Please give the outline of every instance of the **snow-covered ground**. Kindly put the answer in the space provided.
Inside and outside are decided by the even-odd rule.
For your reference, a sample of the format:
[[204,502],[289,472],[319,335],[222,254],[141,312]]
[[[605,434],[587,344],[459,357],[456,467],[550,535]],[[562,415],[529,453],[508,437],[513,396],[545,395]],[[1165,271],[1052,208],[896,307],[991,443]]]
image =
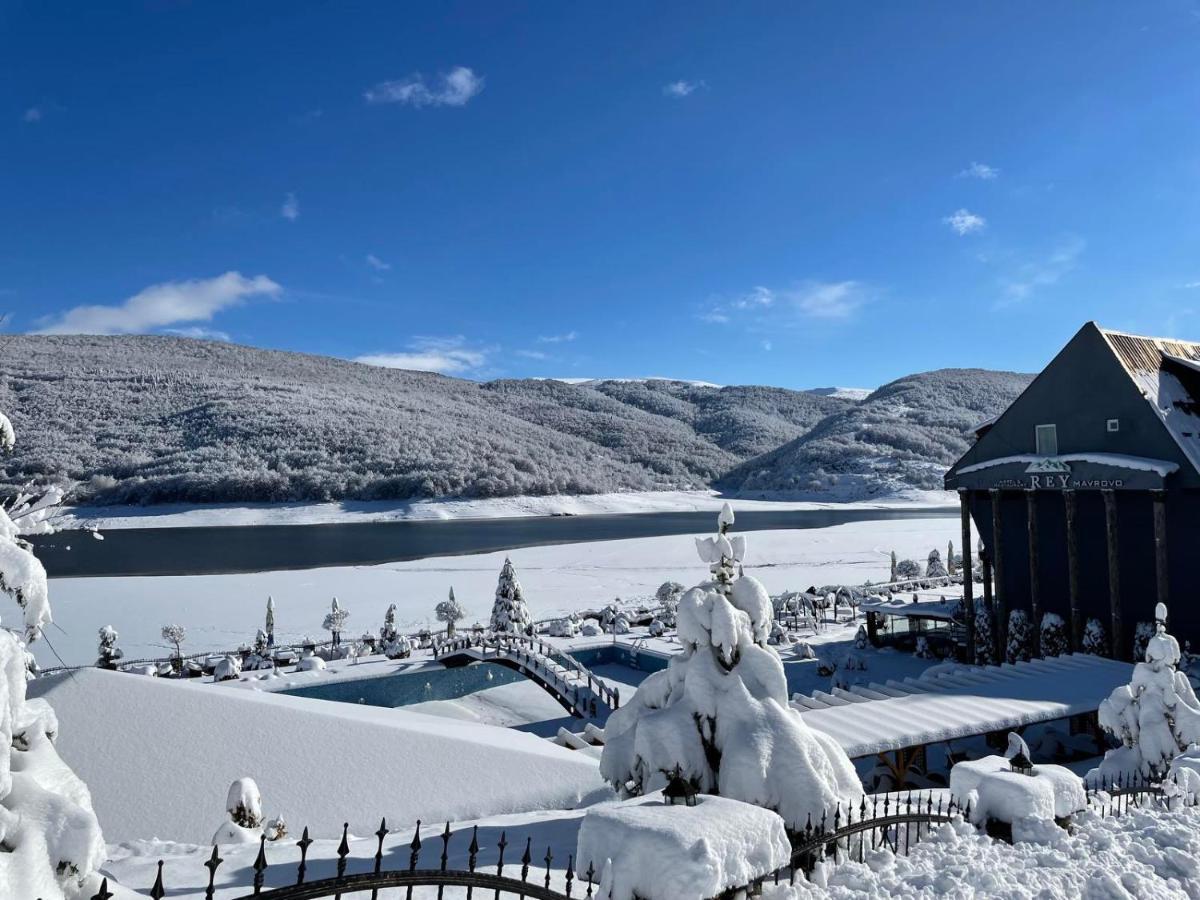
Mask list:
[[958,501],[954,493],[942,491],[913,491],[879,499],[850,502],[794,501],[755,495],[727,498],[714,491],[669,491],[661,492],[635,492],[582,495],[522,496],[479,499],[395,501],[351,501],[327,503],[273,503],[239,504],[73,507],[57,521],[61,528],[98,528],[105,530],[128,528],[320,524],[324,523],[531,517],[538,516],[617,514],[694,511],[717,511],[727,499],[736,511],[751,510],[887,509],[917,507],[954,506]]
[[[96,630],[108,623],[117,628],[126,659],[168,655],[159,631],[165,623],[180,623],[187,629],[185,652],[230,649],[249,641],[262,623],[267,595],[275,597],[279,641],[295,641],[309,635],[322,640],[321,623],[334,595],[350,613],[347,636],[377,632],[388,604],[397,603],[399,625],[439,627],[432,610],[452,586],[469,616],[464,624],[488,619],[504,552],[425,559],[366,567],[344,567],[228,575],[52,579],[51,588],[58,628],[33,647],[42,667],[58,665],[55,653],[70,664],[88,664],[96,658]],[[705,575],[690,536],[671,536],[645,539],[596,542],[521,549],[510,553],[534,618],[601,606],[617,598],[649,597],[667,579],[693,585]],[[958,519],[934,517],[856,522],[826,528],[754,532],[745,569],[774,593],[816,585],[887,580],[889,552],[923,561],[930,550],[960,539]]]

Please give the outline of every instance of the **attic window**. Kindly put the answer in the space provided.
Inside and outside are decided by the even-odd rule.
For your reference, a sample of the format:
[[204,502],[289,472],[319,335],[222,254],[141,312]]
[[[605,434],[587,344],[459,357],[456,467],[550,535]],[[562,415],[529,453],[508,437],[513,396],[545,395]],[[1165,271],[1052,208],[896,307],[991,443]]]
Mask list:
[[1036,425],[1035,430],[1036,453],[1041,456],[1058,456],[1057,431],[1055,424]]
[[1106,429],[1108,433],[1117,433],[1120,429],[1119,419],[1113,418],[1106,421]]

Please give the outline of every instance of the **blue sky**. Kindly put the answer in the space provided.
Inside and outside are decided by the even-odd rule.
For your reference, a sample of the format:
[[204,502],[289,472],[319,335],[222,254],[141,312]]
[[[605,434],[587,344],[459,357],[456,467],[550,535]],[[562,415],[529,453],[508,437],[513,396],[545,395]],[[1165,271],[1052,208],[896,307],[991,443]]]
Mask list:
[[463,3],[145,2],[68,4],[0,2],[0,192],[0,301],[14,330],[205,333],[248,344],[432,368],[468,377],[657,375],[729,383],[873,386],[911,372],[953,365],[1038,370],[1086,319],[1129,330],[1200,337],[1200,7],[1191,2],[969,3]]

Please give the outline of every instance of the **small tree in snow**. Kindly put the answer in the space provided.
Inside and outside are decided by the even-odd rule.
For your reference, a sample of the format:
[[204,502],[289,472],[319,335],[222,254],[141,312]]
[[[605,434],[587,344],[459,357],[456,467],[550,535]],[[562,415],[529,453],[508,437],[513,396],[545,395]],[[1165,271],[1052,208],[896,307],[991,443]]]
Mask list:
[[896,564],[896,581],[916,579],[921,577],[921,567],[919,563],[910,559],[905,559]]
[[1040,633],[1040,647],[1043,657],[1054,657],[1066,654],[1069,649],[1069,643],[1066,625],[1063,619],[1055,613],[1047,612],[1042,617]]
[[1010,612],[1008,631],[1008,640],[1006,650],[1006,661],[1010,663],[1031,660],[1032,628],[1028,614],[1024,610],[1016,609]]
[[326,614],[323,623],[323,628],[331,633],[332,647],[339,647],[341,643],[341,636],[350,613],[341,607],[338,599],[334,597],[331,604],[331,611]]
[[898,579],[898,562],[895,550],[890,551],[890,566],[889,583],[895,583]]
[[268,647],[274,647],[275,641],[275,609],[272,595],[268,597],[264,627]]
[[491,631],[523,633],[530,627],[532,620],[513,566],[510,559],[506,558],[499,576],[490,623]]
[[[1136,663],[1130,684],[1116,688],[1099,706],[1099,721],[1102,728],[1121,741],[1121,746],[1106,753],[1102,764],[1087,775],[1089,779],[1137,775],[1152,777],[1165,774],[1173,759],[1200,740],[1200,704],[1185,674],[1177,670],[1181,655],[1178,643],[1166,630],[1167,607],[1160,602],[1156,608],[1156,633],[1146,642],[1144,661]],[[1191,793],[1194,786],[1184,785]]]
[[983,598],[976,598],[974,602],[975,608],[975,662],[979,665],[992,665],[996,663],[994,621],[993,611]]
[[448,599],[438,603],[435,609],[435,613],[437,620],[446,623],[446,629],[447,637],[454,637],[456,622],[466,617],[466,612],[462,606],[457,600],[451,586]]
[[928,556],[926,569],[925,573],[926,577],[933,578],[948,577],[948,572],[945,565],[942,561],[940,552],[936,548],[931,550]]
[[772,623],[771,599],[759,581],[737,573],[745,552],[745,538],[728,536],[734,513],[726,503],[719,518],[719,535],[696,541],[701,558],[710,565],[711,578],[686,592],[679,603],[678,635],[683,651],[672,657],[667,670],[653,673],[641,684],[632,699],[609,716],[600,764],[601,773],[623,796],[640,795],[663,787],[669,774],[677,772],[702,792],[719,794],[776,810],[794,832],[841,804],[843,809],[860,801],[863,790],[851,763],[835,740],[809,727],[790,705],[781,659],[767,643]]
[[270,652],[268,634],[262,629],[257,629],[253,646],[253,654],[258,657],[260,661],[266,659]]
[[397,609],[396,604],[391,603],[386,610],[383,624],[379,631],[381,644],[386,648],[386,645],[393,642],[397,639],[396,615]]
[[1155,632],[1154,625],[1145,621],[1136,623],[1132,649],[1134,662],[1139,662],[1145,659],[1146,648],[1151,638]]
[[185,627],[179,624],[170,624],[162,626],[161,635],[162,639],[170,644],[174,647],[173,659],[180,662],[182,661],[182,652],[181,647],[186,638],[186,632]]
[[680,583],[668,581],[660,585],[656,592],[655,598],[656,602],[661,609],[659,616],[666,626],[672,627],[675,625],[679,601],[685,589]]
[[1107,639],[1105,629],[1098,618],[1088,618],[1081,641],[1081,651],[1087,654],[1103,656],[1107,654]]
[[958,566],[954,551],[953,541],[948,541],[947,554],[945,563],[948,574],[952,576],[956,574]]
[[119,634],[111,625],[104,625],[99,630],[99,641],[97,665],[102,668],[109,669],[116,669],[118,661],[123,657],[123,653],[117,645]]

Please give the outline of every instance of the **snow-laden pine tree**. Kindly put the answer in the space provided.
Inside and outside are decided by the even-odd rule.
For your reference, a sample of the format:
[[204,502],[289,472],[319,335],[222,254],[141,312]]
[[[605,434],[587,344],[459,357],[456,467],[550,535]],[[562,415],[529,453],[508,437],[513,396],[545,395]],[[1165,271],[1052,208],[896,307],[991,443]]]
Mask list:
[[928,555],[925,575],[930,578],[947,577],[948,571],[941,558],[940,552],[935,548]]
[[983,598],[976,598],[974,602],[975,608],[975,662],[979,665],[992,665],[996,663],[994,620],[994,615],[993,611]]
[[[26,699],[26,642],[35,642],[52,619],[46,573],[24,536],[52,532],[51,517],[63,494],[54,490],[39,496],[23,494],[7,507],[0,507],[0,590],[14,599],[22,611],[20,629],[0,628],[0,897],[84,900],[98,891],[101,878],[95,873],[105,857],[105,845],[87,787],[58,756],[53,744],[60,729],[52,708],[43,700]],[[0,453],[10,452],[16,439],[10,421],[0,412]]]
[[1118,687],[1099,706],[1099,721],[1102,728],[1120,740],[1121,746],[1107,752],[1101,765],[1087,774],[1089,782],[1099,778],[1107,780],[1122,775],[1160,776],[1166,772],[1173,759],[1194,743],[1200,743],[1200,704],[1186,675],[1177,670],[1181,657],[1178,641],[1166,631],[1167,607],[1160,602],[1156,607],[1156,632],[1147,642],[1143,660],[1135,665],[1130,684]]
[[1141,661],[1145,658],[1146,648],[1150,639],[1155,633],[1155,625],[1142,621],[1136,624],[1133,640],[1132,651],[1132,658],[1135,663]]
[[264,626],[264,631],[267,636],[267,647],[273,647],[275,643],[275,608],[272,596],[268,595]]
[[511,560],[506,557],[498,581],[490,623],[490,629],[495,632],[524,633],[531,624],[532,620]]
[[99,640],[97,666],[107,669],[116,669],[118,661],[123,657],[123,653],[117,645],[119,634],[110,624],[100,627],[98,635]]
[[703,792],[725,796],[776,810],[794,832],[803,829],[810,816],[818,821],[823,813],[857,804],[862,796],[861,784],[845,752],[832,738],[807,726],[799,714],[789,706],[787,685],[780,657],[767,643],[772,623],[772,605],[764,586],[752,576],[738,576],[738,567],[745,554],[745,539],[727,534],[734,515],[727,504],[719,516],[719,535],[696,541],[701,558],[710,565],[711,578],[684,593],[678,609],[678,637],[684,651],[672,657],[667,669],[649,675],[629,702],[609,716],[600,774],[624,796],[640,795],[663,787],[668,774],[677,771]]
[[667,627],[673,627],[676,620],[679,600],[684,591],[683,585],[673,581],[666,581],[656,591],[655,600],[660,608],[659,617]]
[[385,646],[397,640],[398,634],[396,623],[396,618],[397,608],[395,603],[391,603],[385,612],[384,622],[379,631],[381,643]]
[[1062,617],[1052,612],[1048,612],[1043,615],[1040,630],[1040,648],[1042,656],[1047,657],[1061,656],[1067,653],[1069,649],[1069,642],[1066,625]]
[[323,621],[323,628],[331,633],[331,645],[336,648],[341,646],[341,635],[345,627],[346,622],[349,616],[349,612],[341,607],[337,597],[333,597],[331,605],[331,611],[327,613]]
[[958,566],[958,561],[955,555],[953,541],[948,541],[947,554],[945,563],[948,573],[952,576],[956,574]]
[[438,603],[435,608],[436,619],[446,624],[446,633],[448,638],[453,637],[455,633],[456,622],[466,617],[466,611],[455,597],[453,587],[450,587],[448,599]]
[[1107,639],[1105,629],[1098,618],[1088,618],[1081,641],[1081,652],[1088,654],[1102,656],[1107,655]]
[[1006,662],[1011,663],[1030,660],[1032,651],[1032,627],[1028,613],[1020,609],[1015,609],[1010,612],[1008,628],[1008,636],[1006,650]]

